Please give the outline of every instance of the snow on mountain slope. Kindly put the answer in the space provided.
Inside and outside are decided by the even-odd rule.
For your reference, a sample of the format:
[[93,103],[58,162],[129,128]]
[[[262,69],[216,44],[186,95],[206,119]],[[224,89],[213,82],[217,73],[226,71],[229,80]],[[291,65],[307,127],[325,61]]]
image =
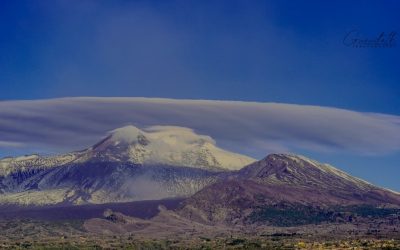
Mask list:
[[372,201],[384,203],[385,199],[389,203],[391,202],[400,205],[400,197],[398,193],[391,190],[379,187],[359,178],[353,176],[328,164],[320,163],[300,155],[288,154],[272,154],[259,161],[249,165],[240,170],[238,175],[242,179],[250,179],[258,183],[270,185],[284,185],[302,188],[311,188],[321,192],[327,191],[332,194],[348,199],[348,201],[363,201],[367,203]]
[[215,168],[219,169],[236,170],[255,161],[255,159],[242,155],[226,151],[217,147],[215,142],[211,137],[197,134],[192,130],[187,128],[172,126],[154,126],[146,129],[146,132],[133,126],[128,126],[111,131],[108,137],[88,150],[77,162],[92,160],[106,161],[127,162],[138,164],[163,164],[177,166],[184,166],[211,169]]
[[3,187],[0,193],[0,203],[31,205],[37,205],[63,203],[70,204],[85,204],[89,203],[96,204],[116,202],[124,202],[162,199],[180,197],[188,197],[204,187],[216,181],[223,172],[211,171],[197,168],[166,166],[137,165],[130,163],[108,162],[87,162],[68,164],[64,166],[45,169],[39,169],[35,172],[19,172],[0,178],[0,183]]
[[155,126],[148,128],[146,132],[133,126],[127,126],[111,131],[107,137],[92,147],[81,151],[50,157],[44,157],[37,155],[24,156],[15,158],[9,157],[0,159],[0,176],[4,176],[16,171],[20,171],[54,167],[72,163],[83,163],[87,161],[96,161],[127,162],[137,164],[158,164],[193,167],[199,168],[236,170],[255,161],[255,159],[242,155],[230,152],[217,147],[215,142],[211,137],[197,134],[192,130],[188,128],[172,126]]
[[48,157],[44,157],[37,155],[32,155],[16,157],[15,158],[11,157],[0,159],[0,176],[4,176],[17,171],[27,171],[37,169],[51,168],[51,167],[63,165],[70,163],[77,159],[82,154],[78,152],[73,152],[75,153],[70,153],[58,156]]

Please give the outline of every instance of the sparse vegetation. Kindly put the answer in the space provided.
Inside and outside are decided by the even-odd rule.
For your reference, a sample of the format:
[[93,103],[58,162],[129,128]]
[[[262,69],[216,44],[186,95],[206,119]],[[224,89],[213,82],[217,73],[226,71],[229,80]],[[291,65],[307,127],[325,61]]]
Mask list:
[[104,238],[87,238],[83,240],[79,238],[74,238],[67,242],[46,239],[38,242],[14,242],[0,243],[1,249],[66,249],[70,250],[81,249],[130,249],[134,250],[139,249],[230,249],[320,249],[392,249],[400,249],[400,241],[396,240],[376,239],[366,239],[330,240],[324,240],[282,239],[278,241],[272,241],[260,238],[237,239],[215,238],[206,242],[194,239],[184,239],[180,241],[173,242],[163,239],[154,240],[150,239],[141,239],[129,240],[125,237],[119,237],[116,239]]
[[308,208],[301,208],[285,209],[270,207],[263,207],[254,211],[250,215],[248,219],[250,223],[266,223],[275,226],[285,227],[292,226],[302,225],[316,223],[320,223],[324,221],[332,221],[332,213],[328,212],[318,211]]
[[358,206],[336,207],[333,209],[327,209],[327,210],[305,206],[278,207],[266,206],[256,208],[249,216],[247,220],[251,223],[262,223],[282,227],[296,226],[310,224],[318,224],[324,222],[336,222],[334,221],[350,222],[354,220],[358,217],[379,218],[383,218],[392,215],[400,215],[400,209],[388,208],[378,208],[366,205],[360,205]]
[[387,221],[376,215],[376,219],[362,216],[356,227],[351,223],[330,223],[322,225],[309,225],[294,227],[258,227],[253,232],[249,227],[222,233],[220,228],[213,232],[205,231],[194,231],[189,234],[181,234],[171,231],[169,236],[161,236],[156,233],[142,235],[138,232],[122,234],[95,234],[86,232],[82,226],[83,221],[54,221],[18,220],[0,221],[0,249],[358,249],[400,249],[400,235],[392,229],[400,227],[400,222],[396,220],[392,226],[387,228]]
[[377,208],[373,206],[369,205],[364,205],[362,206],[353,206],[342,209],[339,208],[339,211],[346,211],[346,210],[356,215],[364,217],[381,218],[391,215],[400,215],[400,209],[390,208]]

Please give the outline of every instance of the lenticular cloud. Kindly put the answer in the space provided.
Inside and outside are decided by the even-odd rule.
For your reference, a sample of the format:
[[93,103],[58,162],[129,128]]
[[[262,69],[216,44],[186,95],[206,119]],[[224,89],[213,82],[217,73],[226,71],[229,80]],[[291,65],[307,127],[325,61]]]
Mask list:
[[96,142],[109,131],[131,124],[141,128],[162,125],[188,127],[201,134],[212,136],[221,146],[228,145],[238,150],[251,148],[270,151],[289,150],[296,148],[319,151],[328,150],[336,151],[344,150],[362,154],[379,154],[400,151],[400,117],[382,114],[363,113],[348,110],[324,107],[286,104],[226,101],[158,99],[150,98],[62,98],[56,99],[25,101],[6,101],[0,102],[0,147],[4,151],[11,147],[39,148],[51,148],[53,152],[80,149]]

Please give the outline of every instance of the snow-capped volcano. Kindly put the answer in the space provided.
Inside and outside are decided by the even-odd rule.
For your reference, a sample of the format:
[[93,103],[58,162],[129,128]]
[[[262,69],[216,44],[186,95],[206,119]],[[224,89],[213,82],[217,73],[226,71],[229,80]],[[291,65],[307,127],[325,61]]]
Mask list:
[[86,154],[81,157],[79,161],[93,160],[104,161],[128,162],[136,164],[158,164],[212,169],[216,168],[219,169],[236,170],[255,161],[255,159],[242,155],[230,152],[217,147],[215,142],[211,137],[197,134],[192,130],[188,128],[172,126],[154,126],[149,128],[144,131],[132,126],[127,126],[111,131],[107,137],[103,140],[87,150]]
[[170,126],[155,126],[142,130],[133,126],[126,126],[109,132],[105,138],[96,144],[84,150],[52,157],[43,157],[37,155],[0,159],[0,203],[35,204],[51,204],[63,202],[78,204],[87,203],[100,203],[156,199],[179,197],[186,197],[215,181],[227,170],[235,170],[256,161],[249,157],[229,152],[217,147],[215,142],[211,137],[197,134],[189,128]]
[[191,167],[209,169],[217,169],[236,170],[255,161],[255,159],[242,155],[224,150],[216,146],[216,142],[211,137],[197,134],[189,128],[173,126],[155,126],[147,128],[145,131],[131,125],[110,131],[105,138],[90,148],[80,151],[73,152],[56,156],[44,157],[38,155],[34,155],[18,157],[8,157],[0,160],[0,176],[8,174],[18,170],[31,170],[35,168],[49,168],[73,163],[98,162],[113,162],[154,165],[155,164]]

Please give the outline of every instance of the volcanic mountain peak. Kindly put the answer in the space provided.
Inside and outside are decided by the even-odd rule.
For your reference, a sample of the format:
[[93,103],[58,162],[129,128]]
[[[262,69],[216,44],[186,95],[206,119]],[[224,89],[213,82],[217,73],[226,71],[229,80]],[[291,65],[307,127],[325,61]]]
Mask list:
[[205,186],[216,181],[223,170],[238,169],[256,160],[218,148],[212,137],[196,134],[192,129],[172,126],[155,126],[142,130],[133,126],[128,126],[110,131],[105,138],[95,145],[84,150],[51,157],[32,156],[26,157],[7,158],[0,160],[0,203],[35,204],[41,203],[48,204],[63,202],[78,204],[87,202],[94,203],[116,202],[177,197],[186,197],[198,191]]
[[281,184],[307,186],[311,185],[315,187],[326,189],[346,189],[354,187],[367,190],[373,187],[373,185],[365,181],[352,176],[342,171],[327,164],[323,164],[300,155],[286,154],[271,154],[265,158],[246,167],[240,170],[240,178],[252,179],[258,182],[273,184]]
[[[304,212],[312,208],[324,209],[340,206],[367,205],[378,207],[384,207],[389,206],[400,207],[400,195],[392,191],[375,186],[326,164],[322,164],[302,156],[287,154],[272,154],[261,160],[247,166],[228,177],[204,188],[185,201],[180,212],[186,216],[196,220],[213,223],[226,222],[235,224],[239,221],[243,222],[254,217],[253,215],[267,216],[263,211],[275,211],[282,208],[299,209]],[[309,216],[308,211],[305,216]]]
[[211,137],[197,134],[191,129],[182,127],[172,126],[153,126],[148,128],[144,131],[132,126],[121,127],[110,132],[109,136],[89,149],[87,157],[81,158],[87,160],[114,161],[121,162],[129,162],[137,164],[156,164],[202,168],[213,169],[238,169],[256,160],[249,157],[229,152],[217,147],[215,142]]
[[0,159],[0,175],[5,175],[19,170],[39,168],[49,168],[73,163],[100,162],[111,162],[141,164],[181,166],[199,168],[218,170],[237,170],[255,161],[255,159],[242,155],[230,152],[217,147],[216,143],[210,136],[196,134],[192,129],[175,126],[153,126],[142,130],[134,126],[130,125],[110,131],[108,136],[90,148],[81,151],[50,157],[32,156]]

